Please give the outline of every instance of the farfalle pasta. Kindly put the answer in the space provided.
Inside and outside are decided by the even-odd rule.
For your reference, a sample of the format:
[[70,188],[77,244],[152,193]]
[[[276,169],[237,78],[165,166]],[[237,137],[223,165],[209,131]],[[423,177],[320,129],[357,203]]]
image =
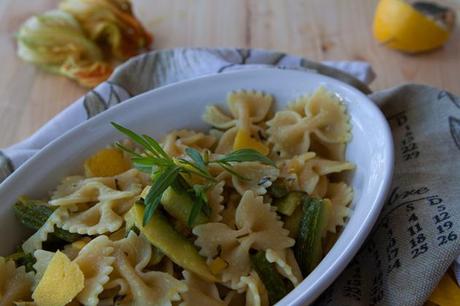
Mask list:
[[85,278],[85,285],[83,290],[78,295],[76,300],[85,305],[97,305],[99,301],[98,295],[103,291],[103,287],[109,280],[109,276],[113,270],[113,264],[115,260],[113,242],[106,236],[102,235],[93,239],[82,248],[77,256],[73,261],[77,263],[81,270]]
[[[269,136],[269,140],[273,145],[274,153],[283,158],[291,158],[297,155],[307,152],[310,148],[312,135],[315,135],[322,142],[329,144],[345,144],[350,138],[350,130],[349,119],[344,106],[337,97],[328,92],[321,86],[312,97],[303,96],[291,106],[291,110],[282,111],[275,114],[274,118],[267,122]],[[303,111],[300,110],[303,105]]]
[[[202,117],[211,126],[209,131],[196,131],[179,127],[166,134],[159,142],[147,135],[138,135],[127,128],[112,124],[129,138],[102,150],[87,159],[80,175],[68,176],[52,191],[48,200],[32,200],[22,197],[14,207],[20,221],[35,231],[9,259],[0,258],[0,305],[138,305],[165,305],[266,306],[275,304],[299,284],[315,268],[340,232],[352,210],[353,189],[343,178],[342,173],[352,171],[356,166],[345,160],[346,145],[352,134],[347,112],[339,97],[322,87],[315,92],[306,94],[288,104],[287,108],[275,111],[276,101],[271,95],[260,91],[242,90],[229,93],[226,99],[227,110],[209,104]],[[50,294],[58,285],[62,289],[56,294]],[[310,220],[321,220],[313,225]],[[118,158],[100,158],[113,155]]]
[[30,299],[31,294],[31,290],[33,279],[31,275],[26,273],[24,266],[16,267],[14,260],[8,260],[0,256],[0,305],[11,305],[17,301],[26,301]]
[[239,147],[238,142],[235,141],[239,135],[247,135],[255,138],[254,142],[259,144],[264,133],[264,128],[259,125],[267,116],[272,105],[273,99],[271,96],[257,91],[237,91],[229,94],[227,98],[227,104],[230,110],[231,116],[224,114],[220,109],[215,106],[208,106],[203,116],[203,120],[218,129],[224,130],[219,139],[215,152],[218,153],[227,153],[234,149]]
[[257,250],[265,250],[270,249],[283,250],[294,245],[294,240],[288,237],[288,231],[282,227],[282,223],[271,206],[263,202],[262,197],[256,195],[251,191],[246,191],[243,196],[235,212],[235,220],[237,229],[233,229],[222,223],[210,223],[199,225],[194,228],[193,232],[198,238],[195,243],[200,247],[202,255],[207,256],[209,260],[218,255],[229,264],[222,272],[221,278],[223,282],[230,282],[232,288],[235,288],[241,277],[248,275],[251,269],[250,258],[249,252],[251,248]]
[[201,150],[206,149],[210,149],[214,144],[216,140],[214,136],[188,130],[178,130],[170,132],[166,135],[163,141],[164,150],[171,156],[180,156],[185,154],[185,148],[192,147]]
[[183,301],[179,306],[193,306],[197,305],[218,306],[226,306],[226,302],[220,298],[219,292],[215,284],[207,282],[199,277],[188,271],[183,271],[184,282],[187,286],[187,291],[183,295]]

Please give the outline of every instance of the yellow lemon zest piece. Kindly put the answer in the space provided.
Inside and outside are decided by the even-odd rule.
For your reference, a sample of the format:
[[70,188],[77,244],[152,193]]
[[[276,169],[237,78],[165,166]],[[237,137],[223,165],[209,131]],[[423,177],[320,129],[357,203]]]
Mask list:
[[41,279],[32,295],[34,302],[39,306],[62,306],[71,302],[84,287],[84,276],[77,263],[72,262],[67,256],[59,251],[57,251],[49,263]]

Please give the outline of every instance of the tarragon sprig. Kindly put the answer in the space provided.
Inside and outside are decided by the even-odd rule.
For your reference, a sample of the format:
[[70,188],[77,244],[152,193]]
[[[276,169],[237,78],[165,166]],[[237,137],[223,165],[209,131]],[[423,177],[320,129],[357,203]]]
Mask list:
[[[209,160],[209,152],[200,153],[198,150],[191,148],[186,148],[185,153],[191,159],[179,158],[173,158],[168,155],[157,141],[148,135],[140,135],[131,130],[116,123],[110,122],[115,128],[143,148],[143,152],[139,153],[126,147],[120,143],[116,143],[116,146],[130,155],[134,166],[139,170],[150,174],[152,178],[152,185],[143,202],[145,206],[145,210],[143,218],[143,225],[147,224],[153,216],[161,201],[164,191],[170,186],[184,190],[192,197],[194,205],[193,206],[187,222],[189,226],[191,226],[201,210],[208,216],[210,213],[210,208],[208,204],[207,191],[214,186],[217,181],[210,173],[208,169],[208,165],[213,164],[217,164],[232,175],[236,176],[241,179],[247,179],[232,169],[232,163],[255,161],[274,166],[273,161],[256,151],[251,149],[242,149],[234,151],[216,160]],[[183,175],[196,175],[205,179],[206,183],[202,184],[197,184],[191,187],[184,178]]]

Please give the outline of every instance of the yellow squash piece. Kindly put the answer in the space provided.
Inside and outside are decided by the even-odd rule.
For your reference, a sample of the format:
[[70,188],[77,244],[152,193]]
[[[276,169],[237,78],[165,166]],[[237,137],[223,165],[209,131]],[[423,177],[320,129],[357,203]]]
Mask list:
[[135,204],[132,209],[135,221],[135,224],[151,243],[163,253],[169,257],[173,262],[187,270],[191,271],[208,281],[213,282],[217,281],[210,271],[204,258],[200,256],[196,247],[188,240],[174,229],[167,219],[157,211],[146,226],[143,226],[144,206],[140,204]]
[[88,177],[100,177],[113,176],[124,172],[128,170],[131,166],[129,161],[123,157],[123,153],[116,149],[112,148],[106,148],[99,151],[95,154],[86,160],[84,164],[85,174]]
[[92,240],[89,237],[85,237],[72,243],[72,247],[78,250],[80,250],[90,242]]
[[401,0],[381,0],[378,5],[375,13],[373,29],[374,37],[380,42],[391,48],[410,53],[420,52],[430,50],[441,46],[448,40],[453,23],[453,19],[450,19],[451,23],[443,24],[436,21],[415,8],[405,1]]
[[255,150],[264,155],[268,155],[269,151],[268,147],[262,143],[251,137],[249,132],[245,129],[238,129],[233,146],[234,151],[235,150],[242,149],[251,149]]
[[218,274],[228,266],[228,263],[220,257],[217,257],[209,263],[209,265],[210,269],[213,274]]
[[59,251],[57,251],[51,260],[36,288],[32,295],[33,299],[38,306],[62,306],[71,302],[84,287],[84,276],[77,263],[71,262],[67,256]]

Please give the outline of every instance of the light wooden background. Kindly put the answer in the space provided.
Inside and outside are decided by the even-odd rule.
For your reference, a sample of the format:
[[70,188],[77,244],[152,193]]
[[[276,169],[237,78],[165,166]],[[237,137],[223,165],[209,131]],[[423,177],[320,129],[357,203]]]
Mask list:
[[[426,54],[415,56],[404,55],[381,46],[373,40],[371,31],[373,15],[377,0],[268,0],[134,0],[135,11],[145,25],[156,37],[154,48],[169,48],[182,46],[233,47],[251,47],[273,49],[303,56],[315,60],[364,60],[371,63],[378,76],[372,85],[373,90],[377,90],[409,82],[423,83],[444,88],[460,95],[460,30],[458,26],[448,44],[441,49]],[[15,143],[31,134],[44,123],[84,93],[85,89],[64,78],[45,73],[17,58],[14,35],[21,23],[30,16],[55,7],[58,0],[0,0],[0,148]],[[450,5],[460,14],[460,2],[456,0],[438,1]]]

